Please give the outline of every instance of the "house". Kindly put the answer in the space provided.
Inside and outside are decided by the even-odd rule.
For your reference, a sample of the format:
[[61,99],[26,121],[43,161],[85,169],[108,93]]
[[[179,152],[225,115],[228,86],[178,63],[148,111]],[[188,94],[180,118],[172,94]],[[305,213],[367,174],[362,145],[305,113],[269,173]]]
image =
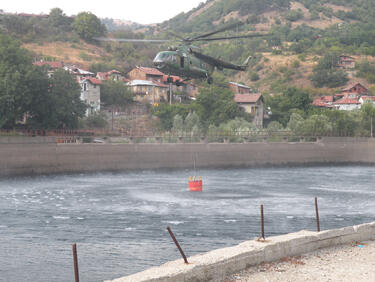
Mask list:
[[109,80],[120,81],[124,81],[125,78],[120,71],[114,70],[110,70],[112,71],[104,72],[98,72],[96,76],[98,79],[103,80]]
[[341,68],[348,69],[354,69],[355,67],[355,59],[352,57],[344,55],[343,55],[339,57],[339,61],[337,66]]
[[316,97],[313,101],[312,105],[316,107],[327,108],[333,108],[332,104],[333,104],[334,97],[332,96],[319,96],[321,97]]
[[250,94],[251,92],[251,87],[249,87],[245,85],[234,82],[229,82],[229,86],[231,90],[235,93],[240,94]]
[[244,111],[252,115],[253,117],[253,123],[259,128],[263,128],[264,108],[264,100],[262,95],[258,93],[259,94],[235,94],[235,95],[234,99],[238,106],[244,109]]
[[[341,90],[341,94],[343,97],[352,98],[359,98],[359,96],[366,95],[368,95],[369,92],[367,88],[360,83],[359,82],[355,82],[342,89]],[[337,96],[339,96],[338,94]]]
[[184,82],[182,77],[176,76],[169,76],[157,70],[159,69],[137,66],[130,71],[127,75],[130,81],[136,80],[149,81],[155,82],[157,84],[162,83],[169,88],[168,77],[170,77],[173,83],[172,86],[172,92],[180,91],[180,92],[185,93],[190,97],[195,97],[198,91],[198,86],[192,83],[188,83]]
[[172,86],[172,92],[174,93],[177,91],[184,93],[190,98],[195,97],[198,92],[198,86],[195,84],[191,82],[188,83],[184,81],[184,79],[178,76],[172,76],[164,75],[163,78],[163,83],[169,87],[168,76],[171,80],[172,82],[171,88]]
[[90,77],[84,77],[82,78],[78,77],[77,80],[81,87],[81,97],[80,95],[81,100],[85,102],[85,103],[88,107],[86,111],[86,116],[88,116],[92,114],[100,112],[100,87],[102,83],[102,81],[96,78]]
[[128,84],[135,96],[135,100],[139,102],[150,103],[154,104],[157,103],[168,101],[168,87],[164,84],[157,81],[141,80],[131,80]]
[[345,97],[334,102],[333,105],[336,109],[341,110],[352,111],[350,110],[360,109],[361,107],[361,103],[357,98],[353,98]]
[[145,67],[136,66],[135,68],[128,72],[128,77],[131,81],[134,80],[143,80],[156,81],[160,83],[164,82],[163,81],[164,73],[160,72],[158,69]]
[[32,64],[40,67],[45,66],[48,68],[48,77],[50,77],[51,78],[54,72],[58,69],[62,69],[64,68],[64,64],[63,62],[53,61],[37,61]]
[[361,104],[362,105],[368,101],[370,101],[374,106],[375,104],[375,96],[361,96],[359,100],[359,101]]

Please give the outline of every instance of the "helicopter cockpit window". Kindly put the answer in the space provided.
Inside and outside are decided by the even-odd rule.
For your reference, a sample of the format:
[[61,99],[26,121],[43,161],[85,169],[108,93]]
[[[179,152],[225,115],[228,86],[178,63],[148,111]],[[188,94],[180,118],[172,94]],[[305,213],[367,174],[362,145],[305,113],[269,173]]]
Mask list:
[[156,56],[155,61],[170,62],[175,62],[177,61],[176,56],[168,53],[160,53]]

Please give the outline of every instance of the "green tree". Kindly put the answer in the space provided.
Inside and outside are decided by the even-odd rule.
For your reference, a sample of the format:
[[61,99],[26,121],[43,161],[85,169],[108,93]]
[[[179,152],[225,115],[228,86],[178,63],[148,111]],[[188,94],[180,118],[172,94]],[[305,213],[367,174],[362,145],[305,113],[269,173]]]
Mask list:
[[312,101],[310,98],[309,92],[306,90],[293,87],[285,89],[282,95],[276,95],[272,97],[266,97],[266,106],[271,108],[272,115],[271,116],[271,121],[276,121],[280,122],[284,126],[286,126],[289,120],[291,115],[296,109],[304,112],[308,112],[311,106]]
[[189,112],[189,113],[186,117],[184,122],[185,126],[185,130],[188,131],[192,131],[193,127],[196,126],[199,128],[200,128],[200,120],[198,115],[193,111],[194,112]]
[[83,39],[89,41],[93,39],[95,37],[99,37],[104,35],[106,31],[105,27],[97,16],[89,12],[80,12],[76,17],[73,24],[74,29],[79,36]]
[[348,80],[346,73],[344,71],[337,69],[337,65],[339,61],[339,55],[336,53],[327,53],[324,57],[319,60],[318,65],[314,68],[312,78],[311,79],[315,87],[322,87],[326,86],[332,88],[340,86],[345,84]]
[[183,117],[182,119],[181,115],[177,114],[173,119],[173,125],[172,132],[176,134],[181,134],[184,130],[184,126]]
[[[31,103],[29,111],[31,116],[30,121],[32,124],[40,126],[44,128],[76,128],[78,125],[78,120],[84,116],[86,108],[86,106],[80,99],[80,89],[79,85],[73,77],[66,71],[62,70],[57,70],[49,81],[50,87],[47,95],[42,96],[38,94],[32,103]],[[42,98],[45,101],[41,101]]]
[[173,126],[174,117],[179,114],[183,119],[187,116],[189,112],[189,108],[187,105],[179,104],[175,104],[171,105],[163,103],[162,103],[157,106],[152,108],[152,114],[159,118],[160,126],[161,130],[171,130]]
[[267,127],[267,131],[272,132],[276,132],[283,129],[283,128],[282,124],[277,121],[272,121],[272,123],[271,121]]
[[300,114],[296,113],[292,113],[291,115],[288,123],[287,126],[290,130],[295,131],[298,127],[300,123],[304,121],[303,117]]
[[106,105],[111,107],[112,119],[112,131],[114,124],[114,107],[122,107],[133,102],[133,94],[127,86],[123,82],[119,81],[108,80],[103,83],[101,90],[101,99],[102,103]]
[[373,137],[373,122],[375,115],[375,108],[372,102],[373,101],[366,101],[361,108],[361,112],[365,120],[369,120],[370,122],[370,136]]
[[222,123],[243,115],[236,103],[234,101],[234,95],[229,88],[223,88],[213,85],[211,86],[201,88],[197,97],[196,101],[192,104],[192,108],[196,111],[205,128],[206,128],[211,124],[218,125]]
[[60,8],[55,8],[51,9],[49,14],[48,21],[53,27],[60,28],[66,31],[70,31],[71,29],[72,19],[66,16]]
[[[28,102],[32,96],[32,92],[37,88],[33,88],[33,79],[37,76],[37,82],[43,84],[40,72],[34,73],[35,68],[33,68],[31,62],[32,62],[31,57],[25,49],[21,48],[19,42],[15,41],[9,36],[0,34],[0,128],[10,128],[15,125],[17,120],[20,120],[27,109]],[[48,83],[37,89],[46,92]]]
[[133,102],[133,94],[129,88],[129,87],[124,84],[123,82],[119,81],[108,80],[103,83],[101,89],[101,101],[104,105],[109,106],[117,106],[119,107],[124,106]]
[[311,136],[324,135],[330,134],[332,131],[332,125],[329,120],[327,116],[323,115],[312,115],[302,122],[299,122],[295,130],[296,134]]

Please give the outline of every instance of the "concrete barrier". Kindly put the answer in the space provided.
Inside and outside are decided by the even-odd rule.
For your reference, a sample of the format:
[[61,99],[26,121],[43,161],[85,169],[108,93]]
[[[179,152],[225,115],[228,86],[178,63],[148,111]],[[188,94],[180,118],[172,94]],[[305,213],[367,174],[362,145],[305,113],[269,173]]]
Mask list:
[[181,259],[169,262],[159,267],[154,267],[142,272],[137,273],[129,276],[113,280],[111,282],[150,281],[166,282],[179,281],[199,281],[220,280],[231,274],[241,271],[251,266],[266,262],[274,261],[286,256],[293,256],[332,246],[358,241],[371,240],[375,239],[375,222],[371,223],[320,232],[302,231],[295,233],[267,238],[266,242],[250,241],[246,241],[236,246],[216,250],[206,253],[193,256],[188,258],[189,264],[184,264],[183,258]]
[[53,139],[46,138],[42,144],[36,139],[8,139],[7,143],[0,145],[0,176],[36,174],[71,173],[106,171],[121,171],[143,169],[180,168],[192,168],[195,158],[197,169],[206,168],[248,167],[294,165],[329,164],[375,164],[375,138],[325,138],[320,142],[297,142],[263,143],[229,144],[207,143],[183,144],[56,144]]

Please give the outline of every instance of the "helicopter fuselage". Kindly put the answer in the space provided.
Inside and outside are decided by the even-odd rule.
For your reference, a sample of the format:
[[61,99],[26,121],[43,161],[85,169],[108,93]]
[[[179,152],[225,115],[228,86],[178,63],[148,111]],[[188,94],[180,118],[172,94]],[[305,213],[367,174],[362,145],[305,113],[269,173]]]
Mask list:
[[168,51],[163,51],[158,53],[153,61],[155,67],[165,74],[179,76],[185,79],[205,79],[209,78],[213,71],[215,67],[197,58],[192,54],[191,54],[187,48],[183,48],[179,47],[174,50]]

